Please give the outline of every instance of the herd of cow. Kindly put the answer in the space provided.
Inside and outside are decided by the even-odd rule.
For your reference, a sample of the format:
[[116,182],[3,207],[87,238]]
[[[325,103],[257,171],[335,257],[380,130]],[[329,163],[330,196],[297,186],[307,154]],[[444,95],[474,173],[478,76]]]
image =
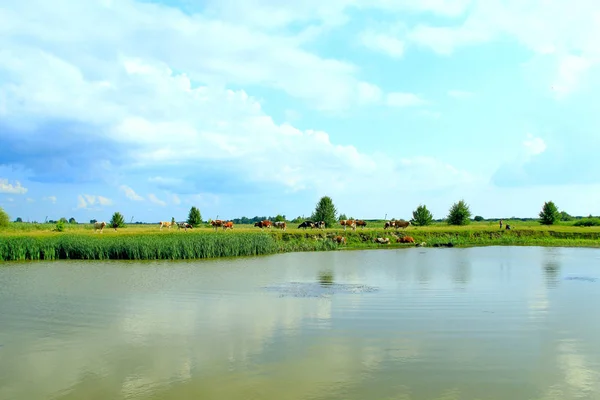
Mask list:
[[[286,221],[278,221],[272,222],[269,220],[264,220],[255,223],[254,226],[262,229],[275,227],[284,230],[288,229]],[[316,221],[306,220],[299,225],[297,229],[325,229],[326,225],[325,221]],[[367,222],[363,220],[340,220],[339,222],[345,231],[348,226],[355,231],[358,225],[364,229],[367,225]],[[187,229],[193,229],[192,225],[186,222],[175,223],[167,221],[159,221],[159,228],[161,231],[163,227],[170,229],[173,225],[177,225],[178,229],[184,229],[187,233]],[[402,228],[404,229],[411,225],[410,221],[398,220],[386,221],[384,225],[384,229],[393,228],[397,229]],[[217,220],[210,221],[211,226],[216,230],[221,227],[224,230],[229,229],[233,229],[233,221]],[[103,232],[104,227],[106,227],[107,223],[103,221],[94,223],[95,231]],[[118,229],[114,227],[115,231]]]

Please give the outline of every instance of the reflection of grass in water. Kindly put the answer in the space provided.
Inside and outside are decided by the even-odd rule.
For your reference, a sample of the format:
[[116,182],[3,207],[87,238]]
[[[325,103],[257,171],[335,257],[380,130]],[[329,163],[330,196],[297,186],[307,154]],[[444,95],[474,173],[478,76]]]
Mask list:
[[322,286],[331,286],[334,282],[334,280],[333,273],[330,271],[319,272],[319,281]]

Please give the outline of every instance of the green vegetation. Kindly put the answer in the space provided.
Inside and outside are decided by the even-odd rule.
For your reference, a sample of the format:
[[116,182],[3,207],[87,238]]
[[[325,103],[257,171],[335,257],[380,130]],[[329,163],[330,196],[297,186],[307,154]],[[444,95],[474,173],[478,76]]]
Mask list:
[[335,226],[337,221],[336,217],[337,211],[335,207],[331,198],[327,196],[323,196],[319,201],[316,206],[315,210],[310,218],[314,221],[325,221],[326,227],[329,228]]
[[597,218],[589,217],[587,218],[581,219],[577,221],[572,225],[574,226],[583,227],[600,226],[600,218]]
[[413,211],[413,217],[410,222],[414,225],[419,226],[427,226],[431,224],[433,220],[433,217],[430,211],[426,207],[425,205],[419,205],[416,210]]
[[120,228],[124,228],[125,224],[123,215],[119,212],[115,212],[112,217],[109,223],[109,226],[115,229]]
[[10,219],[7,213],[0,207],[0,227],[5,227],[9,226],[10,222]]
[[187,222],[195,228],[199,227],[202,223],[202,219],[201,214],[198,208],[194,206],[192,206],[189,212]]
[[549,201],[544,203],[542,210],[539,215],[540,219],[540,223],[546,225],[552,225],[561,219],[561,215],[556,206],[552,201]]
[[449,225],[466,225],[470,223],[471,213],[469,207],[463,199],[458,202],[453,204],[449,211],[448,218],[447,216],[447,221]]

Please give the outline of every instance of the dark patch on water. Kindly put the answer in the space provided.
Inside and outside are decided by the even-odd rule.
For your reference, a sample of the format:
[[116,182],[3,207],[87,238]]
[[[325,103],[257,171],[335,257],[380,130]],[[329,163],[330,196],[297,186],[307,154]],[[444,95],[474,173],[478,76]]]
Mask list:
[[566,280],[575,280],[591,282],[596,282],[597,279],[592,277],[580,276],[571,276],[563,278]]
[[291,282],[286,284],[267,286],[263,288],[268,291],[279,292],[279,297],[327,297],[336,294],[358,294],[374,292],[379,290],[378,288],[371,286],[359,284],[353,284],[331,283],[326,285],[316,282]]

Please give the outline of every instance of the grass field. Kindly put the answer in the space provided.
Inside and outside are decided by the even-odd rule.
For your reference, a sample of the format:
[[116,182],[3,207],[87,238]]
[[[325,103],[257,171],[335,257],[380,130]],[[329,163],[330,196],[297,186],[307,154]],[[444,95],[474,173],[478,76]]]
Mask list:
[[[358,249],[414,246],[407,244],[395,243],[395,236],[410,235],[419,243],[424,242],[428,246],[450,243],[455,246],[513,245],[600,247],[600,226],[578,227],[571,222],[548,226],[541,225],[536,221],[504,220],[511,226],[511,230],[500,230],[497,221],[474,222],[464,226],[450,226],[444,223],[438,223],[425,227],[410,226],[405,230],[383,229],[384,221],[368,221],[367,228],[354,230],[337,227],[324,230],[297,229],[297,224],[288,224],[288,230],[266,229],[262,230],[252,225],[235,225],[233,230],[215,232],[213,228],[205,226],[184,232],[175,228],[159,230],[158,224],[129,225],[117,230],[106,228],[102,234],[95,232],[91,224],[67,224],[63,232],[54,231],[55,225],[45,224],[12,223],[0,231],[0,260],[77,259],[187,259],[260,255],[294,251],[319,251],[339,249]],[[347,245],[338,245],[330,239],[338,234],[347,238]],[[378,237],[388,237],[392,243],[385,245],[376,244],[373,240]]]

